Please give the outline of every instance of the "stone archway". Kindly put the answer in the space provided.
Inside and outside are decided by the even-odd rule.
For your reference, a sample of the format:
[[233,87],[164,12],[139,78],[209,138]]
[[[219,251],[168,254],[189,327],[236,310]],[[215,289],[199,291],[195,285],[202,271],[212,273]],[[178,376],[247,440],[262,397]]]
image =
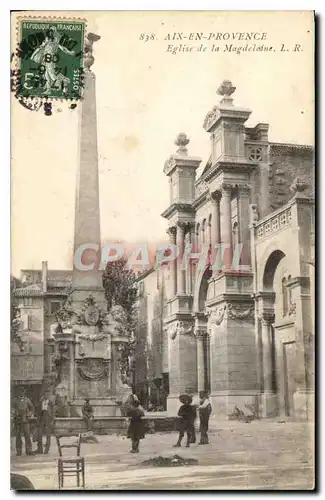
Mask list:
[[262,402],[263,416],[274,416],[279,413],[283,415],[292,416],[294,409],[295,377],[296,361],[295,354],[296,350],[295,341],[295,325],[293,317],[291,317],[287,306],[290,281],[291,276],[287,269],[290,265],[286,258],[286,254],[281,249],[273,249],[264,262],[262,281],[262,290],[258,295],[258,309],[259,313],[257,319],[258,324]]

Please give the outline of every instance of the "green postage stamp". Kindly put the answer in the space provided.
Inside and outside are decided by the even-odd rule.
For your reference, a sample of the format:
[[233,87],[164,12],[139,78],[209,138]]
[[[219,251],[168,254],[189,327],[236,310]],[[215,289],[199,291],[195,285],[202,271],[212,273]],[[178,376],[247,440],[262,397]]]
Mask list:
[[20,77],[19,94],[24,97],[43,97],[65,99],[77,99],[81,97],[83,77],[83,59],[85,22],[81,20],[47,19],[34,19],[20,19],[19,24],[19,38],[16,54],[20,62]]

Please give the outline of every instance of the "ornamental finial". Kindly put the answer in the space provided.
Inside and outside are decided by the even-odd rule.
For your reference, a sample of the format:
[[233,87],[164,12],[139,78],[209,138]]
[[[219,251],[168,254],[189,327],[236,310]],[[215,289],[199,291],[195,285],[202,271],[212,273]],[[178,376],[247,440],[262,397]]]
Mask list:
[[101,38],[100,36],[93,33],[88,33],[87,37],[85,41],[84,52],[84,66],[89,72],[90,70],[90,66],[94,65],[93,48],[93,43],[97,41]]
[[237,89],[235,88],[230,80],[224,80],[221,84],[217,90],[217,94],[223,96],[221,103],[231,105],[233,101],[234,100],[230,97],[234,92]]
[[188,145],[190,141],[186,134],[184,133],[179,133],[176,139],[175,144],[175,145],[179,146],[177,153],[183,155],[187,155],[188,150],[187,150],[186,146]]

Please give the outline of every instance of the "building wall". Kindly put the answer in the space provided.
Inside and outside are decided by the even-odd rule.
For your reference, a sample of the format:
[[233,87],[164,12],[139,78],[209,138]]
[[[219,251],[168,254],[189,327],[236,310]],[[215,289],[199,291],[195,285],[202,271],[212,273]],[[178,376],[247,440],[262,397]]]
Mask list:
[[281,144],[270,144],[270,151],[269,156],[270,166],[268,183],[269,189],[269,201],[268,214],[286,204],[293,195],[292,191],[290,191],[290,187],[297,176],[304,177],[308,186],[304,193],[307,195],[312,195],[314,191],[314,151],[312,147],[304,146]]

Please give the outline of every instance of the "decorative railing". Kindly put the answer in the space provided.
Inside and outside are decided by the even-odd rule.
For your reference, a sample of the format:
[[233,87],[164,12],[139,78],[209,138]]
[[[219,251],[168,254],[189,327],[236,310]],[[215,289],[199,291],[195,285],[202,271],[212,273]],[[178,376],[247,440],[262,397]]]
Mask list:
[[256,234],[258,240],[265,238],[285,228],[290,226],[292,221],[291,207],[287,207],[275,214],[270,215],[270,216],[267,220],[257,223],[256,228]]

